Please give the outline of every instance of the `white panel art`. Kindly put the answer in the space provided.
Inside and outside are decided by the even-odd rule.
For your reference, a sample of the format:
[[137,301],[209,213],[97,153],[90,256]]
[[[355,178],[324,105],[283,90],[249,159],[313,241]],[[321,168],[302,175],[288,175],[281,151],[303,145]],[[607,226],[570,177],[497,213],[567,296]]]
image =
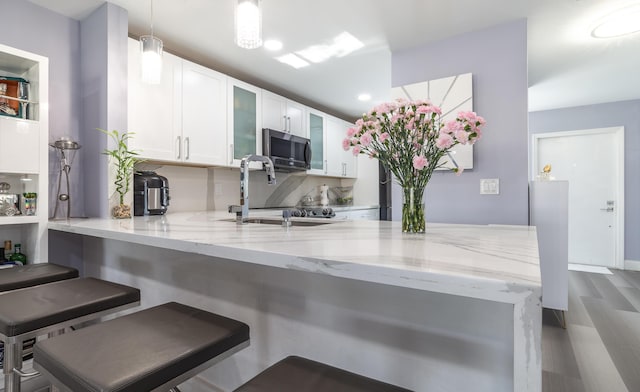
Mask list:
[[[454,119],[458,112],[463,111],[473,111],[472,73],[468,73],[460,75],[416,83],[393,88],[391,94],[393,99],[403,98],[409,100],[428,99],[433,104],[442,108],[442,120],[445,122]],[[458,165],[465,169],[473,169],[473,145],[458,145],[451,149],[451,155]],[[447,155],[442,160],[443,166],[438,170],[444,170],[456,168]]]

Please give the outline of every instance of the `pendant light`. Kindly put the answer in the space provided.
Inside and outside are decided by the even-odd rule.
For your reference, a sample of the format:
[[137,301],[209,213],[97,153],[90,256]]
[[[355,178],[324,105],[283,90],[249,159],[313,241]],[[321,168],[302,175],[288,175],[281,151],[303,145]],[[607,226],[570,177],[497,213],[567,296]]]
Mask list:
[[153,35],[153,0],[151,0],[151,11],[150,16],[151,34],[142,36],[140,38],[141,52],[141,78],[143,82],[151,84],[159,84],[161,80],[162,68],[163,41]]
[[239,47],[247,49],[254,49],[262,46],[262,19],[261,0],[237,0],[235,14],[235,42]]

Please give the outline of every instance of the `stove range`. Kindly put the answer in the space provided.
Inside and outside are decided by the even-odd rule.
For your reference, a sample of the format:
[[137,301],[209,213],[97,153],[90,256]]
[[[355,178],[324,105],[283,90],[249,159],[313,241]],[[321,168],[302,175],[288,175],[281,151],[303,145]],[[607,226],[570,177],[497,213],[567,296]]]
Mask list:
[[291,216],[296,217],[326,218],[331,218],[335,217],[335,213],[332,208],[328,207],[302,207],[300,208],[295,208],[291,210]]

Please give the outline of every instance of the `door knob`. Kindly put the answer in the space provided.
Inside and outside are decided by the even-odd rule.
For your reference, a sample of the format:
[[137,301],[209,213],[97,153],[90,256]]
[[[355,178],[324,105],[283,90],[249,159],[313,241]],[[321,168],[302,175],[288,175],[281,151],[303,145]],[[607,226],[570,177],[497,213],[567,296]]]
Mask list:
[[603,211],[612,212],[614,211],[614,201],[612,200],[607,200],[606,204],[607,206],[607,208],[602,208],[599,210]]

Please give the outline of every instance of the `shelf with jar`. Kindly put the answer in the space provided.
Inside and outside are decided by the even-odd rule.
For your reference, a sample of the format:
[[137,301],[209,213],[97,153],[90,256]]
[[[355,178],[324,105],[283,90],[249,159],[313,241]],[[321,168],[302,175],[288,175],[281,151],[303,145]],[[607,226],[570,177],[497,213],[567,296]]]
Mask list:
[[46,58],[0,44],[0,117],[33,120],[39,120],[43,109],[39,103],[39,99],[45,93],[42,88],[42,76],[46,71],[41,67],[42,61],[47,62]]
[[38,222],[39,218],[37,213],[38,183],[38,175],[28,174],[0,173],[0,223],[5,224],[31,223]]
[[31,262],[39,263],[48,261],[48,225],[49,125],[48,105],[49,89],[49,61],[47,57],[18,48],[0,44],[0,240],[11,240],[15,244],[21,244]]
[[22,245],[19,243],[15,243],[14,247],[12,247],[12,240],[4,240],[4,247],[0,247],[0,265],[25,265],[28,263],[26,255],[22,251]]
[[36,103],[35,101],[30,100],[30,85],[29,81],[21,77],[17,77],[2,75],[0,75],[0,115],[25,119],[31,119],[30,112]]

